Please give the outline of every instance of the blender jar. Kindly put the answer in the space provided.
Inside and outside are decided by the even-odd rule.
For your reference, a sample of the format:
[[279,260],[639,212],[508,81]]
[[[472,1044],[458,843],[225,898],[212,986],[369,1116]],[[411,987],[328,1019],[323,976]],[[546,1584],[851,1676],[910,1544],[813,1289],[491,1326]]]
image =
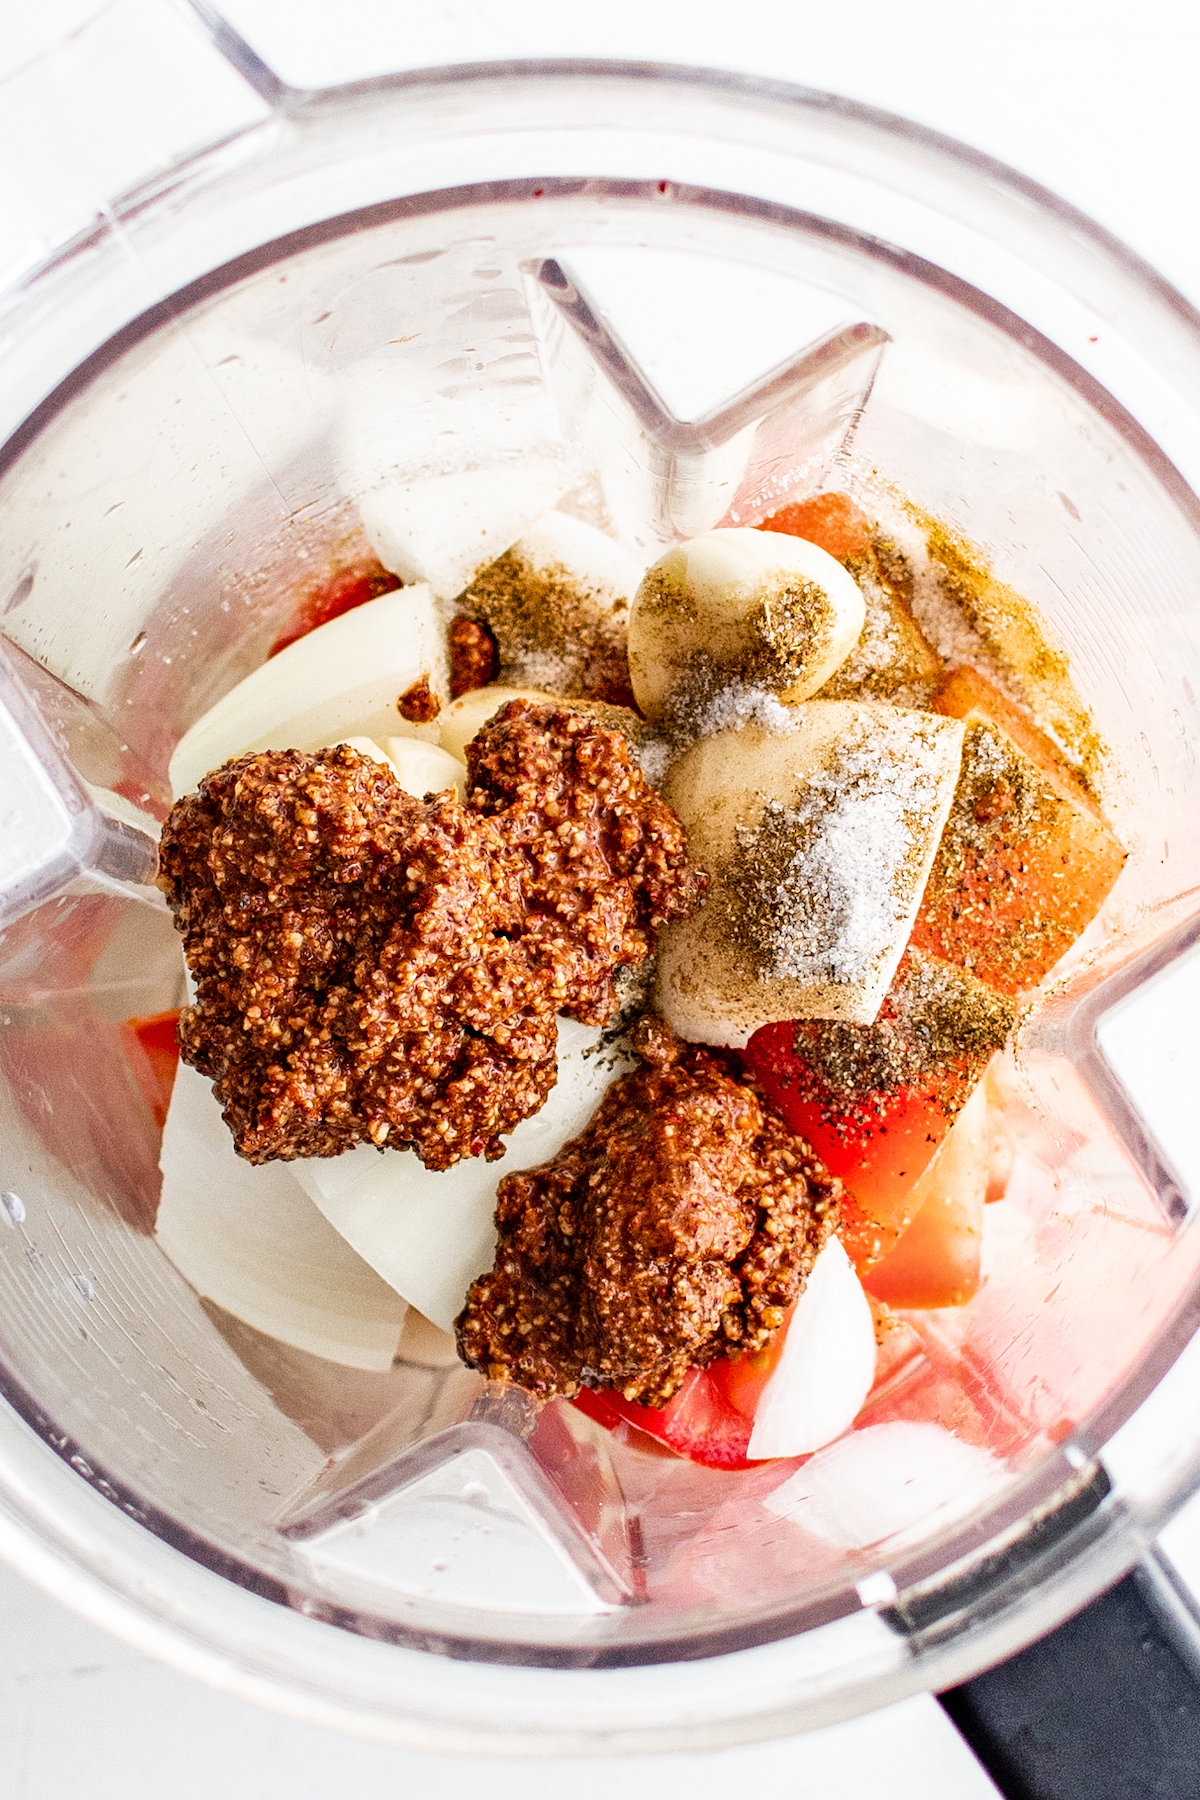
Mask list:
[[[814,1726],[967,1676],[1039,1635],[1129,1567],[1198,1480],[1200,1441],[1188,1402],[1200,1288],[1199,1166],[1186,1104],[1200,846],[1196,745],[1200,679],[1200,332],[1183,302],[1088,222],[1007,171],[899,121],[815,93],[694,71],[580,64],[442,70],[303,96],[282,88],[222,30],[221,42],[270,102],[268,118],[151,183],[9,295],[0,376],[13,425],[0,472],[5,924],[0,944],[0,1386],[0,1547],[66,1598],[181,1667],[307,1719],[418,1747],[554,1753],[716,1746]],[[1098,921],[1022,1019],[1003,1092],[1017,1157],[1004,1202],[989,1210],[987,1280],[967,1307],[912,1316],[912,1354],[875,1390],[852,1432],[818,1455],[727,1473],[664,1456],[557,1401],[539,1411],[409,1335],[388,1371],[353,1371],[259,1333],[189,1288],[154,1240],[160,1136],[120,1026],[181,1002],[180,945],[149,883],[171,752],[188,725],[265,657],[307,594],[371,553],[364,526],[397,490],[430,500],[461,481],[575,510],[641,557],[717,523],[754,523],[794,497],[855,480],[907,498],[978,547],[994,579],[1031,601],[1068,658],[1073,693],[1096,723],[1096,780],[1130,860]],[[1084,719],[1049,675],[1034,698],[1079,745]]]

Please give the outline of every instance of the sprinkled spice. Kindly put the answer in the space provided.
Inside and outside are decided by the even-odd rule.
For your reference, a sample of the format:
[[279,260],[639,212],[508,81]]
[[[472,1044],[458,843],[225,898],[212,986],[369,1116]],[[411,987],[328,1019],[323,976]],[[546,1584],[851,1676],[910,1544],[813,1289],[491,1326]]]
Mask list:
[[819,1097],[827,1114],[842,1116],[848,1107],[905,1089],[924,1091],[933,1088],[943,1109],[952,1116],[962,1107],[990,1057],[1003,1046],[1016,1016],[1012,1003],[963,970],[910,949],[901,962],[876,1021],[869,1025],[799,1020],[794,1027],[794,1048],[807,1070],[812,1097]]
[[440,712],[440,703],[430,687],[429,679],[427,675],[422,677],[400,696],[397,702],[397,710],[404,719],[411,723],[422,724],[432,722]]
[[881,510],[891,507],[886,527],[902,547],[913,571],[912,608],[932,644],[953,664],[971,664],[1033,712],[1041,728],[1063,752],[1085,785],[1091,790],[1109,752],[1072,680],[1069,658],[1036,608],[1023,596],[992,573],[983,551],[899,495],[880,492]]
[[767,690],[738,679],[722,689],[699,709],[693,721],[692,733],[697,739],[712,736],[724,730],[736,730],[747,724],[758,725],[764,730],[776,735],[790,732],[795,727],[797,716],[795,709],[788,706]]
[[837,1221],[839,1187],[804,1143],[764,1106],[754,1087],[732,1060],[675,1038],[658,1019],[643,1019],[633,1039],[643,1065],[611,1086],[589,1128],[541,1168],[506,1177],[499,1186],[496,1216],[499,1239],[494,1269],[474,1282],[457,1325],[460,1354],[492,1378],[513,1380],[540,1396],[576,1393],[581,1386],[618,1389],[627,1400],[660,1407],[675,1393],[687,1371],[736,1349],[754,1353],[773,1338]]
[[1036,986],[1090,923],[1123,866],[1125,853],[1088,799],[1038,766],[1000,729],[976,716],[967,723],[959,783],[914,929],[913,943],[973,971],[1002,993],[1019,994]]
[[860,715],[838,739],[823,766],[804,777],[792,802],[769,801],[755,828],[738,827],[739,932],[758,979],[841,985],[857,980],[909,914],[917,866],[926,857],[927,819],[937,811],[943,779],[942,757],[934,755],[932,720],[928,745],[915,722],[898,731],[892,714],[881,710],[867,721]]
[[468,614],[487,627],[498,647],[501,684],[549,689],[570,697],[590,697],[637,710],[630,689],[624,639],[628,604],[564,565],[534,563],[516,546],[482,571],[460,599]]
[[943,665],[912,615],[910,602],[912,579],[910,566],[890,540],[875,534],[866,550],[844,561],[863,594],[866,614],[862,635],[844,664],[815,697],[822,699],[860,698],[887,701],[896,706],[928,708]]
[[631,685],[627,653],[623,642],[611,643],[602,639],[591,647],[577,677],[570,682],[568,691],[571,698],[589,698],[641,714]]

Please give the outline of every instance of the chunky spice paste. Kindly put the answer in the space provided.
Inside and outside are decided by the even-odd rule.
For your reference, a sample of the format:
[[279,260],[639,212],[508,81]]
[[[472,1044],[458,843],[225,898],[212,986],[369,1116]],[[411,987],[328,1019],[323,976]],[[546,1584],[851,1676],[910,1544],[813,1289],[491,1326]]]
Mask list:
[[499,653],[495,638],[487,626],[462,613],[453,619],[447,633],[450,665],[450,695],[453,700],[467,693],[486,686],[495,680],[499,670]]
[[603,1023],[613,1011],[613,972],[645,960],[660,924],[691,910],[703,889],[677,821],[632,762],[624,738],[569,710],[512,702],[472,745],[472,790],[465,806],[452,791],[420,801],[404,793],[386,767],[345,745],[320,753],[264,752],[226,764],[174,807],[162,834],[160,884],[176,914],[197,991],[179,1026],[183,1057],[212,1079],[239,1152],[251,1162],[337,1154],[359,1143],[411,1145],[429,1169],[446,1168],[462,1157],[503,1155],[502,1135],[540,1108],[555,1080],[556,1012]]
[[462,1358],[494,1379],[511,1379],[541,1397],[575,1394],[582,1385],[616,1388],[627,1400],[660,1407],[676,1392],[688,1370],[735,1351],[755,1352],[775,1335],[837,1221],[839,1187],[804,1142],[771,1111],[733,1059],[678,1040],[657,1018],[645,1017],[633,1035],[641,1066],[611,1087],[589,1128],[542,1168],[504,1177],[497,1195],[499,1242],[494,1269],[474,1282],[456,1328]]
[[467,747],[470,807],[496,823],[519,860],[525,946],[546,975],[553,1006],[586,1023],[606,1025],[615,1010],[614,970],[645,961],[656,934],[671,919],[690,915],[703,894],[705,877],[688,862],[685,834],[674,813],[646,782],[621,732],[602,729],[591,716],[568,707],[534,707],[520,700],[506,704]]
[[[668,554],[627,604],[599,552],[590,575],[569,566],[589,528],[554,513],[459,595],[447,632],[449,709],[423,678],[396,702],[409,724],[432,724],[466,794],[408,795],[386,766],[352,747],[246,755],[209,775],[167,820],[160,877],[183,934],[197,993],[180,1026],[184,1056],[212,1080],[240,1154],[251,1162],[336,1155],[359,1144],[412,1149],[431,1171],[505,1153],[504,1135],[542,1108],[556,1081],[557,1014],[619,1034],[657,978],[657,1004],[631,1030],[637,1066],[612,1084],[587,1126],[546,1161],[499,1182],[495,1265],[474,1280],[456,1322],[460,1356],[472,1367],[545,1398],[599,1388],[639,1426],[696,1403],[695,1384],[729,1382],[780,1355],[784,1322],[835,1231],[868,1288],[933,1193],[948,1260],[974,1235],[975,1260],[946,1279],[930,1229],[901,1305],[958,1305],[975,1291],[986,1168],[965,1128],[1020,1001],[1089,924],[1125,857],[1064,747],[1076,712],[1057,663],[1048,735],[1010,696],[1042,669],[1025,609],[982,572],[964,600],[965,562],[909,510],[883,530],[843,495],[819,495],[764,522],[769,548],[751,532],[710,532]],[[731,990],[749,1009],[732,1021],[711,961],[726,933],[743,951]],[[613,1027],[621,971],[640,970],[641,999]],[[787,988],[783,1011],[764,1004],[771,986]],[[544,691],[513,700],[511,682]]]

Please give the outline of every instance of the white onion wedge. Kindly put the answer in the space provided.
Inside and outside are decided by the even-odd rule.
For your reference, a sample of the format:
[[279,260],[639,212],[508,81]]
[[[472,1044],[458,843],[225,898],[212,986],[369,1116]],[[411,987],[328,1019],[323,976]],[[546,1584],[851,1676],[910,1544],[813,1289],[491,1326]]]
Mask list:
[[872,1388],[876,1363],[876,1341],[869,1302],[841,1242],[832,1236],[817,1259],[788,1327],[779,1361],[760,1399],[747,1452],[749,1460],[796,1456],[816,1451],[848,1430]]
[[359,499],[362,526],[383,565],[406,582],[425,582],[440,599],[452,599],[463,591],[480,570],[506,552],[516,540],[563,496],[569,484],[564,467],[554,461],[534,459],[511,465],[502,465],[429,477],[421,481],[379,488]]
[[439,793],[454,787],[461,798],[465,797],[466,766],[438,746],[417,738],[389,737],[382,744],[367,736],[352,736],[342,741],[363,754],[388,766],[405,792],[419,799],[427,793]]
[[600,1030],[559,1019],[558,1082],[540,1111],[511,1132],[505,1157],[493,1163],[468,1158],[441,1172],[427,1171],[412,1151],[378,1151],[366,1144],[335,1158],[297,1160],[288,1166],[332,1226],[400,1294],[436,1325],[448,1330],[464,1304],[469,1283],[492,1263],[495,1241],[493,1217],[497,1184],[504,1175],[544,1163],[587,1125],[609,1084],[631,1065],[601,1043]]
[[299,1349],[356,1368],[384,1371],[393,1363],[408,1306],[328,1223],[283,1162],[255,1167],[238,1157],[208,1080],[187,1064],[179,1064],[162,1142],[163,1184],[155,1235],[165,1253],[197,1291],[252,1327]]
[[[204,776],[233,757],[266,749],[314,750],[342,742],[352,733],[379,739],[395,733],[402,723],[396,700],[424,676],[440,701],[448,696],[445,627],[429,587],[418,586],[392,591],[332,620],[292,644],[253,671],[188,729],[171,758],[169,776],[175,797],[192,790]],[[436,737],[436,727],[411,728],[413,735]]]

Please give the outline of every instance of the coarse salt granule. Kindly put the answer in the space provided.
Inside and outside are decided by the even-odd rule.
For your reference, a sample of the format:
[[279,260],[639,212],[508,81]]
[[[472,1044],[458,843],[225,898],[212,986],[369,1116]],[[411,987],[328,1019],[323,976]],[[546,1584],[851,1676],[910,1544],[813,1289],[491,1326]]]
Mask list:
[[687,831],[691,855],[710,873],[709,898],[695,918],[667,930],[661,946],[657,1004],[675,1030],[693,1040],[741,1047],[766,1022],[813,1017],[869,1024],[877,1014],[905,947],[954,793],[963,735],[956,720],[871,703],[816,701],[785,709],[795,718],[786,734],[750,722],[703,739],[672,767],[663,790]]
[[936,813],[943,768],[935,749],[941,728],[932,718],[907,719],[879,710],[855,720],[826,763],[800,779],[795,800],[789,805],[769,800],[757,829],[738,827],[737,842],[746,864],[741,886],[760,978],[840,985],[857,982],[908,919],[913,887],[913,863],[920,865],[927,847],[929,818]]

